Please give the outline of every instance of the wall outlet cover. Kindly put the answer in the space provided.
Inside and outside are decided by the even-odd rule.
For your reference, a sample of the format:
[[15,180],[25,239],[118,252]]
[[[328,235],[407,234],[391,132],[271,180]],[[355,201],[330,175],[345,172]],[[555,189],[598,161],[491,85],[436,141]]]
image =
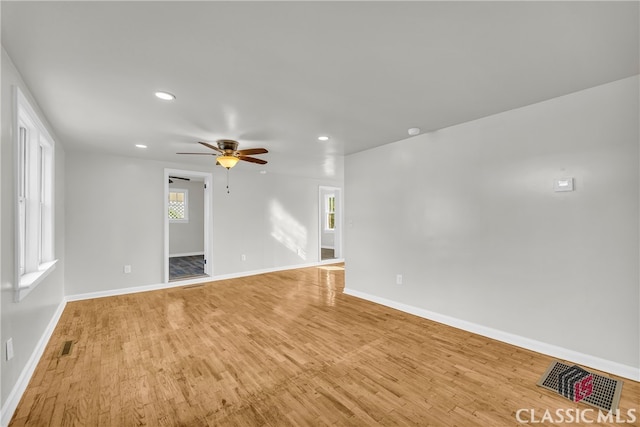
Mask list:
[[554,182],[554,191],[556,192],[560,192],[573,191],[574,189],[574,178],[570,177],[566,177],[568,178],[563,178],[555,179]]

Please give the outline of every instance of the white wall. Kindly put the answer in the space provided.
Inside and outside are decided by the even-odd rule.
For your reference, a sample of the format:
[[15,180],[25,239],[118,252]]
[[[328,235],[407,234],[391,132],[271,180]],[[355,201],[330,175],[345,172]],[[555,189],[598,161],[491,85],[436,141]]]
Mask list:
[[[382,298],[585,354],[636,369],[640,368],[639,185],[639,133],[638,80],[637,76],[348,156],[345,162],[346,287],[369,297]],[[554,193],[552,185],[554,178],[575,177],[575,192]],[[396,285],[396,274],[403,274],[404,285]]]
[[[143,159],[76,152],[69,152],[67,158],[67,254],[66,295],[75,295],[163,283],[164,205],[164,168],[170,168],[198,171],[206,170],[184,164],[171,164]],[[242,164],[230,171],[231,193],[226,194],[226,171],[220,167],[210,167],[214,171],[213,218],[213,276],[312,263],[319,261],[317,222],[318,203],[317,190],[319,184],[338,186],[342,183],[271,174],[260,175],[257,168]],[[125,264],[133,266],[130,274],[122,273]],[[243,253],[247,261],[240,261]]]
[[[61,142],[52,131],[14,66],[2,48],[1,109],[1,124],[0,171],[1,175],[0,194],[0,225],[1,257],[0,270],[1,292],[1,329],[0,333],[1,353],[0,361],[1,393],[0,399],[3,409],[11,392],[15,388],[20,376],[27,366],[30,358],[36,349],[48,326],[63,301],[64,295],[65,251],[65,230],[64,226],[65,206],[64,182],[65,176],[65,152]],[[14,156],[13,125],[14,117],[13,100],[14,86],[18,86],[27,97],[55,140],[55,255],[58,260],[55,270],[19,303],[14,302],[15,262],[14,257],[15,248],[14,231]],[[15,357],[10,361],[5,360],[5,343],[8,338],[13,338]]]
[[169,227],[169,256],[178,255],[204,253],[204,183],[201,181],[187,181],[175,179],[169,185],[170,189],[184,189],[188,190],[188,222],[170,222]]

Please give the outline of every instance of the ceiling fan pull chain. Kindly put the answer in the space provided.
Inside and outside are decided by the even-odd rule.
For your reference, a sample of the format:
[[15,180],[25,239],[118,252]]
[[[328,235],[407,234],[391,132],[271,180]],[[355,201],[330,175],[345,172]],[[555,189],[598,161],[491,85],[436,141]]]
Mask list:
[[227,190],[227,194],[230,194],[229,187],[229,170],[227,167],[227,187],[226,185]]

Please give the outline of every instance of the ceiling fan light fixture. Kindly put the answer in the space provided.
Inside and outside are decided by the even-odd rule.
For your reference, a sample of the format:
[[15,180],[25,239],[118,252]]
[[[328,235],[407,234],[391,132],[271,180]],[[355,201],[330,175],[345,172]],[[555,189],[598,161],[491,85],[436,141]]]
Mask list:
[[239,160],[239,158],[233,156],[225,155],[221,155],[223,156],[218,156],[216,159],[219,164],[228,169],[229,169],[235,166]]

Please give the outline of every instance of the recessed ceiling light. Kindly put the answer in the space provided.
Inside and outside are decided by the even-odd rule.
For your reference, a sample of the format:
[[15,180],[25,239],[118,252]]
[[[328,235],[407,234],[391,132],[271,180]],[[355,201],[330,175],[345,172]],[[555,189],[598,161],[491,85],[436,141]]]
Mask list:
[[157,91],[159,92],[155,92],[155,96],[160,99],[168,101],[171,101],[176,99],[176,96],[170,93],[162,91]]
[[320,136],[319,135],[318,140],[322,141],[326,141],[330,139],[328,136]]
[[409,129],[408,130],[408,134],[412,136],[418,135],[421,131],[420,128],[411,128]]
[[141,144],[136,144],[135,146],[138,148],[147,148],[147,145]]

